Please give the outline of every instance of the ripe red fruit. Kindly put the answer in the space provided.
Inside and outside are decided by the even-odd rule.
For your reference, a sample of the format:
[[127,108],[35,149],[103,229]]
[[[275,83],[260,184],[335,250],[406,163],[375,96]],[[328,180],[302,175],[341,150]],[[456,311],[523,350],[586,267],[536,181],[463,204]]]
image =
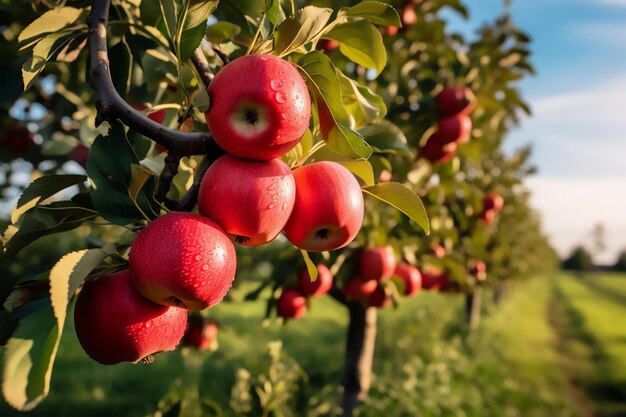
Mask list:
[[189,346],[201,350],[205,350],[215,346],[219,330],[219,328],[215,322],[205,322],[203,318],[199,316],[194,315],[189,317],[189,323],[182,342],[185,346]]
[[383,286],[379,284],[373,293],[369,297],[367,300],[369,306],[371,307],[382,308],[386,307],[391,304],[391,298],[387,295]]
[[356,179],[347,169],[338,163],[327,161],[322,161],[303,166],[293,172],[296,185],[296,197],[293,211],[283,231],[288,240],[297,247],[309,251],[323,251],[334,250],[345,246],[352,241],[360,229],[363,219],[364,209],[362,192]]
[[211,101],[211,106],[206,115],[208,126],[216,141],[225,151],[239,157],[257,160],[270,160],[284,155],[298,143],[308,127],[310,118],[310,98],[305,82],[296,69],[288,62],[272,55],[247,55],[233,61],[222,68],[209,85],[208,91]]
[[10,155],[15,156],[20,156],[26,152],[34,145],[35,145],[33,133],[25,127],[19,126],[10,129],[2,134],[0,134],[0,141],[3,142],[4,146]]
[[294,289],[284,289],[278,300],[277,307],[277,312],[280,317],[298,319],[305,315],[307,311],[306,297],[298,291]]
[[77,163],[83,167],[86,167],[87,162],[89,153],[89,148],[81,144],[77,145],[69,154],[69,158]]
[[441,258],[445,257],[446,253],[446,248],[441,245],[433,245],[431,248],[433,253],[436,257],[441,259]]
[[393,176],[391,172],[385,169],[386,170],[381,171],[381,172],[378,179],[378,183],[383,183],[390,182],[393,180]]
[[494,193],[490,193],[485,196],[483,200],[483,206],[484,210],[491,210],[497,213],[497,212],[501,211],[504,205],[504,201],[503,197],[498,194]]
[[444,117],[439,120],[437,134],[432,137],[436,137],[440,144],[446,144],[452,142],[459,144],[468,142],[471,136],[472,125],[472,121],[470,117],[464,114],[458,114],[450,116]]
[[344,286],[342,291],[348,300],[361,301],[367,300],[376,290],[378,287],[378,281],[373,280],[369,280],[365,281],[360,277],[352,277]]
[[125,270],[112,275],[86,281],[77,299],[74,315],[75,328],[80,344],[90,357],[100,363],[108,365],[126,361],[136,362],[158,352],[174,350],[184,334],[187,323],[187,313],[184,309],[163,306],[152,302],[141,296],[132,285],[129,271]]
[[451,142],[443,145],[437,136],[437,132],[428,139],[426,144],[419,152],[418,157],[426,159],[433,164],[442,164],[448,162],[455,154],[458,148],[457,142]]
[[129,256],[129,263],[133,283],[142,295],[158,304],[180,306],[192,310],[200,310],[214,305],[221,301],[232,285],[236,266],[236,256],[234,246],[224,231],[214,222],[202,216],[189,213],[172,212],[154,220],[139,233],[132,246]]
[[483,261],[479,260],[474,260],[476,261],[473,261],[469,271],[471,275],[475,276],[477,279],[481,281],[486,279],[486,272],[487,268],[485,263]]
[[333,39],[320,39],[316,46],[316,50],[321,50],[327,52],[331,52],[339,47],[339,42]]
[[384,28],[384,33],[388,36],[394,36],[398,34],[399,28],[394,26],[388,26]]
[[211,219],[221,226],[237,243],[248,246],[257,246],[273,240],[282,230],[292,212],[296,195],[295,181],[289,166],[280,159],[268,161],[253,161],[237,158],[230,155],[224,155],[211,165],[204,176],[200,186],[198,201],[199,213]]
[[427,268],[422,271],[422,288],[429,290],[438,291],[445,288],[449,285],[450,281],[448,276],[443,271],[438,268],[432,266]]
[[333,277],[329,269],[323,264],[317,264],[316,266],[318,273],[317,279],[312,282],[309,274],[306,268],[301,271],[299,275],[298,286],[301,293],[307,296],[322,296],[328,293],[332,287]]
[[422,275],[416,267],[411,265],[407,263],[401,263],[395,268],[394,275],[399,276],[403,280],[405,284],[404,289],[404,296],[410,296],[414,295],[418,293],[422,286]]
[[479,217],[479,219],[488,225],[492,224],[495,219],[496,213],[495,211],[491,210],[484,210]]
[[472,109],[475,102],[475,97],[472,91],[466,87],[446,87],[437,95],[436,100],[437,100],[440,113],[444,115],[451,115],[463,112],[464,113],[469,113]]
[[364,280],[374,280],[381,281],[390,278],[393,274],[396,267],[396,259],[393,250],[390,246],[383,246],[364,250],[361,254],[359,260],[360,271],[361,275]]
[[411,1],[407,2],[402,11],[402,23],[404,27],[409,27],[417,23],[418,17],[414,4]]

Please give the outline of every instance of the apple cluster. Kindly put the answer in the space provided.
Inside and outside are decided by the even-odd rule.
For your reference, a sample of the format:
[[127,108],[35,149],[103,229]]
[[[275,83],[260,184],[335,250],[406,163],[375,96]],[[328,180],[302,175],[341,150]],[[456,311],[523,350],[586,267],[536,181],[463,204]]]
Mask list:
[[504,200],[502,196],[493,192],[486,195],[483,199],[483,210],[478,218],[488,225],[492,223],[495,219],[497,214],[501,211],[504,206]]
[[317,280],[312,281],[309,273],[306,268],[299,272],[297,284],[294,288],[285,288],[282,292],[277,302],[277,312],[278,316],[288,319],[297,319],[302,317],[308,312],[308,298],[313,297],[321,297],[327,294],[333,286],[333,277],[331,271],[323,264],[316,264],[317,274]]
[[[183,336],[187,323],[187,310],[203,310],[220,302],[232,286],[236,269],[236,255],[233,243],[249,246],[258,246],[272,241],[281,231],[294,246],[307,251],[329,251],[345,246],[353,240],[362,225],[364,207],[360,184],[343,165],[327,161],[315,162],[293,170],[279,158],[297,145],[309,126],[311,105],[309,93],[303,78],[291,64],[277,57],[268,55],[246,55],[222,67],[208,87],[211,106],[205,117],[215,141],[227,152],[209,167],[201,182],[198,200],[198,214],[178,212],[168,213],[149,223],[136,237],[129,254],[129,269],[113,275],[88,280],[79,295],[75,311],[77,336],[86,353],[100,363],[111,364],[123,361],[137,362],[155,353],[174,349]],[[327,282],[322,278],[317,285]]]
[[412,296],[418,293],[422,287],[422,275],[416,267],[405,262],[397,263],[392,247],[387,246],[364,249],[359,258],[359,275],[348,280],[343,287],[343,292],[347,300],[361,302],[372,307],[382,308],[391,304],[391,298],[385,288],[385,283],[394,276],[400,278],[402,284],[404,296]]
[[465,87],[446,87],[436,96],[440,117],[438,123],[437,130],[428,138],[426,143],[419,153],[419,157],[426,159],[433,164],[441,164],[449,161],[455,154],[459,145],[466,143],[470,140],[472,125],[472,121],[469,114],[473,108],[475,101],[475,96],[469,88]]

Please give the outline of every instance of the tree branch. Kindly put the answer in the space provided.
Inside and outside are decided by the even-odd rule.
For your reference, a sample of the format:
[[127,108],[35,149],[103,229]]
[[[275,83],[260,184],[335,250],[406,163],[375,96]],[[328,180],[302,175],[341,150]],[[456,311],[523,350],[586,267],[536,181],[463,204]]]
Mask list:
[[200,47],[195,50],[193,56],[192,54],[191,60],[197,72],[200,79],[204,85],[205,90],[206,89],[214,76],[210,70],[206,58]]
[[131,107],[116,91],[111,78],[108,55],[107,42],[107,28],[110,0],[93,0],[92,7],[88,20],[90,51],[90,73],[91,83],[96,95],[96,107],[98,114],[96,118],[96,126],[106,120],[110,121],[118,119],[128,126],[166,148],[171,153],[178,157],[195,155],[219,153],[223,152],[213,139],[209,133],[202,132],[188,133],[172,130],[151,120]]

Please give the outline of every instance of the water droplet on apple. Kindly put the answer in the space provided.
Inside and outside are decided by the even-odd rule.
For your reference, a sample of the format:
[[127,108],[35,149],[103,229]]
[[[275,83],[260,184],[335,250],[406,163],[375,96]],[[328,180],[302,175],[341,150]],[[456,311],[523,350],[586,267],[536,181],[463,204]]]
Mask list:
[[200,255],[196,255],[195,258],[196,261],[198,261],[202,260],[202,256]]
[[273,90],[278,91],[283,85],[283,81],[279,80],[271,80],[270,82],[270,86]]
[[148,321],[145,323],[145,327],[147,328],[150,328],[152,325],[152,321]]
[[282,117],[283,120],[287,120],[289,116],[288,113],[282,113],[281,117]]
[[280,91],[276,93],[276,101],[279,103],[285,103],[287,99],[287,97],[285,93]]
[[274,208],[274,204],[273,202],[271,203],[267,206],[267,209],[272,209]]
[[202,270],[204,271],[207,271],[209,269],[209,265],[207,264],[206,264],[202,266]]

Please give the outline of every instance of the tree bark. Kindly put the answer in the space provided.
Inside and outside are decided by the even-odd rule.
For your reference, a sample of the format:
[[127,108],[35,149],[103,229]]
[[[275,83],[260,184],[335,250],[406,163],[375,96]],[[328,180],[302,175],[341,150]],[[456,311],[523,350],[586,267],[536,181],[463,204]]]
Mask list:
[[473,330],[478,327],[480,320],[481,311],[482,291],[480,287],[476,287],[473,291],[467,294],[466,299],[466,320],[470,330]]
[[347,336],[343,382],[344,389],[342,403],[343,417],[352,417],[355,407],[366,398],[371,384],[372,374],[372,367],[376,335],[377,309],[372,307],[367,308],[359,303],[349,303],[348,306],[350,318]]

